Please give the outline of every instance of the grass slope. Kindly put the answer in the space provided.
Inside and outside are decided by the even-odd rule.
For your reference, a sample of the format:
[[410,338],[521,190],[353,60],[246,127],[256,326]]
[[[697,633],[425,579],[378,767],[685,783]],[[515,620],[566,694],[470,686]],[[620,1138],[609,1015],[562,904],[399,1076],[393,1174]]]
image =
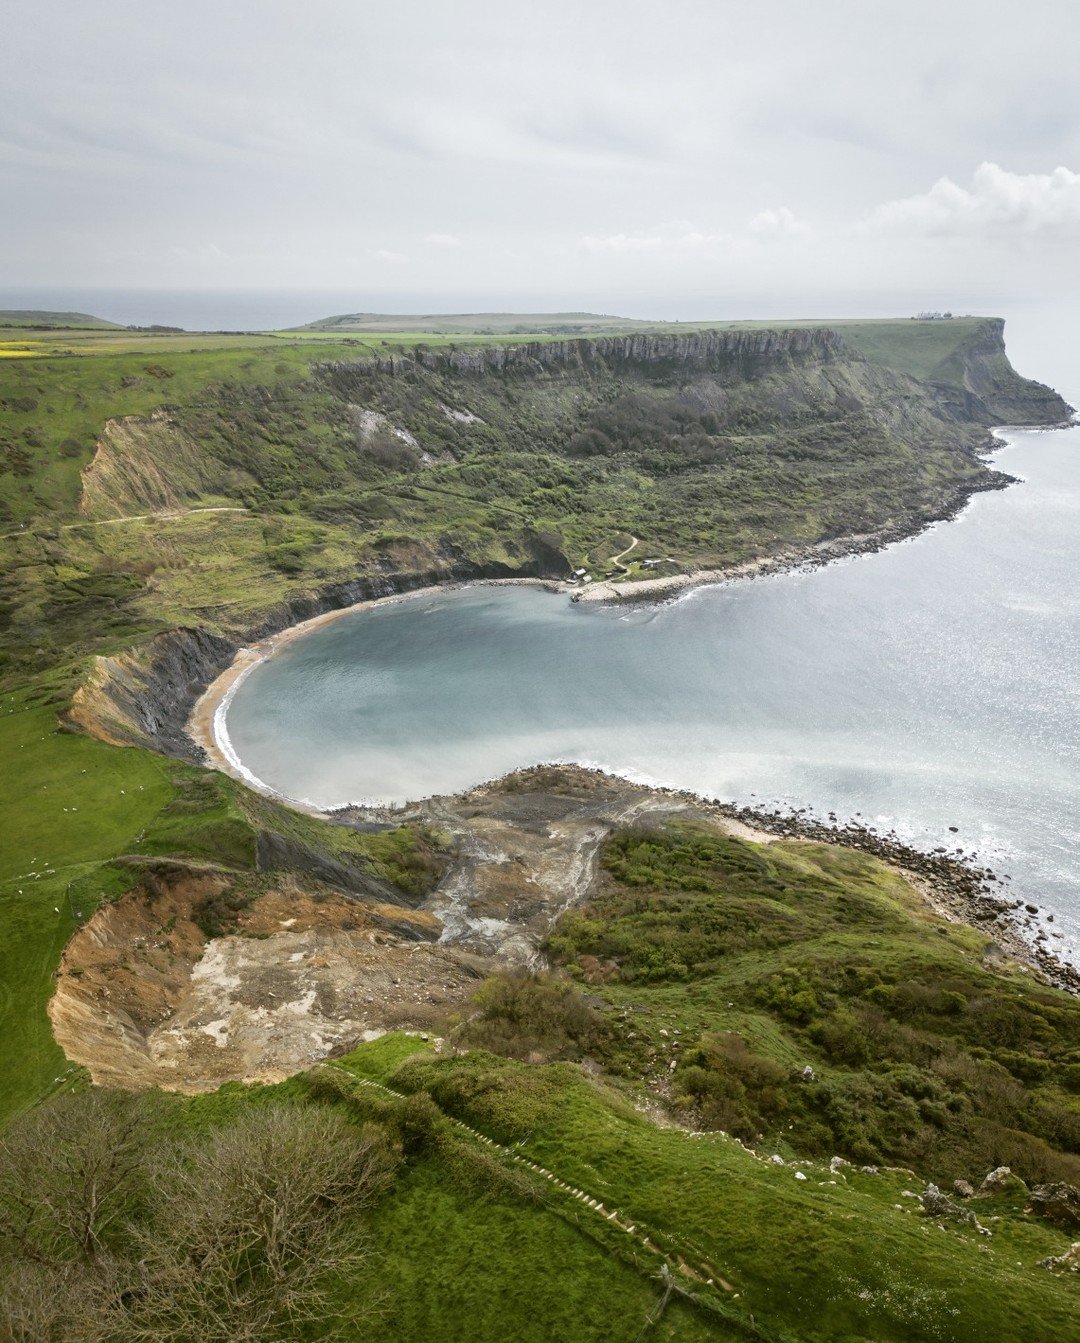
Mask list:
[[[613,837],[603,850],[603,880],[588,906],[565,913],[549,942],[551,955],[621,1013],[619,1028],[593,1050],[615,1074],[649,1078],[690,1120],[817,1158],[839,1154],[859,1163],[903,1162],[944,1183],[960,1177],[976,1182],[997,1164],[1009,1165],[1030,1181],[1080,1180],[1080,1008],[1072,995],[1043,986],[1017,968],[986,968],[987,934],[937,918],[902,877],[876,860],[851,850],[801,842],[751,845],[696,826],[677,825],[663,831],[631,831]],[[813,1079],[798,1080],[809,1065]]]
[[4,817],[4,841],[0,851],[0,1033],[6,1062],[0,1073],[0,1117],[49,1091],[56,1076],[65,1072],[68,1065],[51,1034],[44,1007],[52,991],[54,970],[67,939],[105,893],[117,890],[118,878],[105,867],[116,854],[131,851],[135,837],[152,821],[171,795],[168,763],[147,753],[114,751],[90,739],[57,733],[55,708],[24,692],[0,698],[0,754],[8,764],[0,776],[0,809]]
[[[754,1156],[724,1135],[699,1136],[661,1128],[566,1065],[533,1067],[472,1055],[458,1060],[405,1062],[389,1079],[398,1088],[427,1090],[442,1107],[632,1218],[635,1226],[674,1261],[681,1260],[694,1272],[699,1292],[773,1340],[948,1340],[952,1343],[1067,1338],[1074,1326],[1072,1285],[1035,1268],[1036,1259],[1061,1250],[1065,1236],[1015,1212],[1015,1201],[991,1201],[979,1208],[995,1230],[989,1241],[970,1227],[939,1226],[919,1215],[917,1202],[901,1197],[913,1178],[903,1173],[832,1175],[826,1166],[807,1161],[780,1166]],[[733,1291],[705,1287],[706,1276],[729,1283]]]
[[88,314],[45,310],[0,310],[0,328],[12,327],[33,329],[73,329],[118,330],[123,329],[120,325]]

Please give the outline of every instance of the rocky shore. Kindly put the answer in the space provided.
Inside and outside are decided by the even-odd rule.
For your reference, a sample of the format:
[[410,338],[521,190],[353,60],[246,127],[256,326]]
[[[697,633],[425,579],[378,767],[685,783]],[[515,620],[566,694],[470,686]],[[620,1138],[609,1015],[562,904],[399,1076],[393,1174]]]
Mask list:
[[[872,855],[898,870],[937,915],[977,929],[992,939],[984,956],[987,962],[1022,964],[1048,984],[1080,994],[1080,970],[1054,956],[1046,928],[1038,926],[1039,909],[1008,894],[1007,879],[980,863],[976,852],[940,847],[929,853],[905,843],[894,831],[882,831],[855,820],[844,824],[833,814],[822,818],[807,808],[778,810],[711,801],[689,791],[636,784],[596,769],[558,764],[531,766],[458,795],[433,798],[401,808],[344,807],[327,814],[339,823],[362,826],[399,824],[403,819],[436,825],[453,831],[465,854],[464,868],[473,888],[481,868],[505,871],[528,876],[529,895],[504,889],[498,909],[482,901],[471,914],[484,922],[516,910],[516,925],[507,924],[500,935],[507,944],[537,946],[552,918],[565,907],[587,898],[593,852],[607,830],[629,824],[680,817],[713,821],[732,834],[756,842],[799,840],[836,845]],[[556,819],[560,838],[549,856],[542,852],[550,846],[532,837],[544,834]],[[507,866],[491,856],[506,846],[512,833],[516,856],[506,856]],[[499,940],[473,945],[473,950],[499,954]],[[547,859],[557,856],[558,880],[537,874],[553,866]],[[456,925],[467,930],[469,910],[456,909]],[[555,894],[549,899],[539,896],[546,886]],[[576,880],[567,884],[566,873],[577,872]]]

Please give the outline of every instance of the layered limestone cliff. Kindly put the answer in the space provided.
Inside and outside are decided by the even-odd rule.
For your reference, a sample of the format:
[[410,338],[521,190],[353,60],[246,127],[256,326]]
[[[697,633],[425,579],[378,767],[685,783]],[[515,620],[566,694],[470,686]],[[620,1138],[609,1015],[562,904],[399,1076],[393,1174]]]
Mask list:
[[639,334],[432,351],[419,347],[412,356],[392,355],[357,361],[355,365],[394,375],[417,365],[432,371],[479,376],[488,373],[588,370],[602,368],[614,371],[631,365],[663,372],[673,367],[749,374],[755,366],[774,365],[787,358],[826,358],[842,349],[842,340],[834,330],[824,327],[780,329],[708,330],[676,335]]

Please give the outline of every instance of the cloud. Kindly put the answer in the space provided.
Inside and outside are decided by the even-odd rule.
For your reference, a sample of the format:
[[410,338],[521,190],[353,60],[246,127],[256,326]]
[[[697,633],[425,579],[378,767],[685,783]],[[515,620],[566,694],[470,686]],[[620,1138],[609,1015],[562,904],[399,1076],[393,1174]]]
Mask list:
[[774,240],[806,236],[810,231],[787,206],[764,210],[750,219],[742,233],[701,229],[690,223],[667,224],[645,234],[618,233],[604,236],[586,235],[578,239],[578,250],[595,254],[660,254],[676,257],[698,257],[756,250],[761,244]]
[[749,232],[760,238],[789,238],[805,236],[810,232],[809,227],[798,219],[788,207],[769,208],[755,215],[748,223]]
[[618,234],[605,236],[585,235],[578,240],[579,250],[592,253],[629,253],[656,252],[663,248],[665,240],[658,236]]
[[942,177],[926,193],[882,204],[872,212],[865,223],[870,229],[890,233],[937,238],[971,238],[1004,239],[1080,237],[1080,175],[1060,166],[1048,174],[1013,174],[995,163],[985,162],[974,171],[970,190],[946,177]]
[[432,246],[447,249],[457,248],[461,246],[461,239],[454,235],[448,233],[434,232],[425,236],[424,242]]
[[394,250],[382,249],[376,249],[373,255],[379,260],[391,264],[397,265],[404,264],[409,259],[403,254]]
[[585,235],[577,240],[577,250],[592,254],[629,255],[641,254],[676,257],[692,257],[733,250],[744,245],[735,235],[721,231],[702,230],[686,220],[657,226],[648,233],[636,234],[619,233],[605,236]]

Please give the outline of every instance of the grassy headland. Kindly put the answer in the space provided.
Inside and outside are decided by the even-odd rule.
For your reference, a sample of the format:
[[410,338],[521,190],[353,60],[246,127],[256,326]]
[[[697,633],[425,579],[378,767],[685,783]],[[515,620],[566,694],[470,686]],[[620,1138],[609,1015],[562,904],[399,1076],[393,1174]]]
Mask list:
[[[813,324],[637,324],[579,314],[498,318],[493,336],[450,320],[422,331],[395,318],[329,319],[304,332],[222,336],[51,326],[35,313],[0,336],[0,547],[8,580],[0,608],[0,746],[9,765],[0,792],[7,840],[0,863],[2,1115],[82,1084],[53,1042],[44,1011],[63,944],[99,903],[142,888],[161,862],[224,873],[230,900],[202,914],[216,936],[260,883],[268,850],[285,869],[377,898],[416,902],[451,861],[443,835],[414,825],[368,834],[289,812],[220,777],[144,748],[170,746],[200,681],[241,641],[324,607],[419,581],[482,573],[561,575],[580,565],[600,577],[636,535],[629,580],[651,554],[684,568],[732,566],[857,534],[903,535],[998,482],[976,454],[993,422],[1061,419],[1061,399],[1012,373],[995,321],[840,323],[835,336]],[[203,1130],[269,1098],[376,1122],[404,1144],[408,1160],[367,1222],[385,1260],[386,1338],[633,1338],[662,1294],[659,1263],[684,1276],[651,1336],[685,1339],[1066,1339],[1068,1283],[1034,1264],[1066,1248],[1068,1236],[1008,1194],[977,1205],[990,1240],[964,1219],[935,1224],[903,1192],[1007,1162],[1034,1180],[1076,1178],[1076,1003],[1015,970],[983,964],[986,935],[934,919],[894,872],[829,845],[753,846],[679,829],[614,834],[589,904],[564,916],[549,944],[566,977],[525,1014],[504,1008],[517,989],[496,985],[457,1029],[464,1056],[407,1058],[418,1042],[389,1040],[351,1055],[338,1077],[176,1103],[169,1125]],[[454,1117],[517,1151],[644,1229],[635,1237],[450,1122]],[[729,1137],[660,1129],[633,1106],[646,1104]],[[867,1175],[820,1165],[834,1154],[862,1164],[900,1161],[918,1171]],[[71,731],[67,711],[80,684],[88,721],[126,748]],[[350,1073],[390,1083],[396,1097],[354,1083]]]

